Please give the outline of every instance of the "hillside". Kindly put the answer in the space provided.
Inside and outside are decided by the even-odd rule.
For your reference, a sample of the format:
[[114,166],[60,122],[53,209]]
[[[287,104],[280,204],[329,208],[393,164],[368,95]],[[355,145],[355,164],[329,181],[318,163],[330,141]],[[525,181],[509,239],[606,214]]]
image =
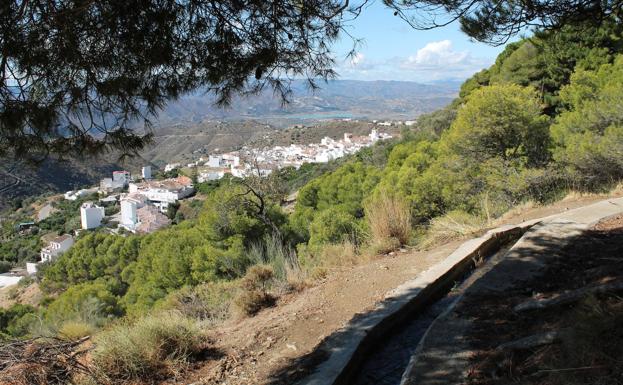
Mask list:
[[[79,355],[75,348],[88,339],[94,348],[83,358],[95,382],[121,384],[190,383],[289,384],[319,365],[333,374],[318,377],[318,384],[343,373],[344,354],[364,352],[408,315],[396,308],[414,310],[429,323],[440,314],[420,314],[436,295],[460,298],[471,277],[458,285],[469,269],[504,259],[506,244],[527,233],[531,240],[524,260],[499,263],[517,270],[493,277],[489,289],[506,286],[537,266],[549,267],[561,246],[561,237],[578,225],[587,230],[593,221],[621,212],[623,199],[608,199],[583,209],[581,223],[570,208],[612,194],[620,196],[623,167],[623,27],[614,18],[599,25],[571,26],[508,44],[492,66],[462,83],[459,96],[444,108],[419,117],[415,127],[401,127],[398,139],[378,141],[339,161],[279,170],[264,176],[230,177],[196,184],[198,195],[181,203],[171,225],[148,234],[118,234],[102,228],[79,232],[74,245],[50,264],[42,266],[35,280],[45,299],[37,307],[16,304],[2,311],[0,330],[2,338],[24,338],[42,335],[70,339],[68,357]],[[285,143],[339,130],[366,130],[368,123],[354,120],[322,123],[314,135],[296,128],[276,132],[280,126],[272,125],[259,135],[251,128],[255,121],[210,120],[183,110],[179,116],[193,116],[192,131],[183,126],[162,128],[160,147],[153,155],[201,151],[244,143]],[[552,268],[551,277],[572,268],[554,292],[577,289],[583,273],[590,273],[596,286],[620,260],[608,255],[621,249],[610,231],[583,244],[581,252],[608,240],[606,254],[569,253],[571,265]],[[21,234],[19,224],[33,212],[33,207],[18,210],[3,227],[10,243],[2,244],[6,269],[35,258],[40,233]],[[593,356],[575,361],[556,360],[546,366],[558,370],[598,367],[620,378],[621,366],[615,348],[604,361]],[[58,201],[62,211],[37,225],[42,230],[70,231],[78,227],[78,202]],[[443,253],[415,253],[485,232],[436,265]],[[72,379],[72,361],[62,360],[56,365],[40,368],[41,377]],[[48,339],[8,345],[6,356],[43,351]],[[550,291],[547,281],[512,288],[513,295],[540,300],[539,291]],[[480,383],[495,385],[514,381],[487,369]],[[397,356],[413,351],[419,339],[400,339]],[[504,375],[516,366],[496,357],[487,357],[487,367],[502,364]],[[0,367],[0,374],[21,376],[20,364]],[[481,317],[485,339],[500,326]],[[540,364],[522,373],[543,375]],[[477,304],[469,306],[470,318],[480,316]],[[505,295],[491,302],[492,311],[505,301]],[[500,319],[512,322],[517,313],[507,312]],[[600,380],[571,383],[613,383],[601,375]],[[541,262],[531,257],[539,249],[546,258]],[[523,328],[520,322],[510,331],[514,338]],[[449,346],[454,348],[462,333],[455,333]],[[520,224],[484,232],[502,223]],[[537,316],[533,325],[545,326],[548,322]],[[363,375],[362,384],[380,383]],[[538,221],[554,228],[543,233]],[[553,210],[563,215],[542,219]],[[378,361],[394,365],[389,355]],[[416,327],[423,334],[430,323]],[[34,253],[24,254],[25,244]],[[393,298],[384,296],[393,287]],[[617,309],[621,298],[612,298]],[[402,280],[410,284],[396,288]]]
[[320,88],[314,92],[310,91],[302,81],[294,81],[292,85],[293,94],[286,105],[268,89],[257,95],[233,98],[230,107],[223,108],[214,105],[214,99],[209,95],[201,94],[189,95],[169,104],[159,115],[158,123],[163,126],[182,123],[198,123],[209,119],[231,120],[250,119],[268,123],[280,127],[323,119],[355,118],[360,119],[389,119],[404,120],[413,119],[421,114],[441,108],[451,102],[458,94],[459,82],[441,82],[433,84],[424,84],[402,81],[372,81],[334,80],[327,83],[319,83]]
[[[392,119],[413,119],[422,114],[445,106],[457,95],[459,84],[454,82],[427,85],[411,82],[400,82],[335,80],[325,84],[315,94],[306,89],[302,82],[294,81],[293,86],[294,93],[290,103],[285,106],[270,92],[266,91],[246,98],[236,97],[229,107],[214,106],[214,97],[198,93],[170,102],[154,122],[154,141],[135,158],[120,160],[115,152],[94,159],[70,160],[62,163],[49,159],[37,168],[8,159],[0,161],[0,208],[13,198],[37,195],[46,192],[61,192],[95,183],[115,169],[124,168],[137,169],[147,162],[160,167],[168,162],[192,159],[195,153],[208,153],[215,150],[230,151],[245,145],[262,146],[281,144],[319,142],[323,136],[339,137],[345,132],[368,133],[371,127],[366,123],[335,121],[329,120],[347,118]],[[296,125],[305,125],[300,128],[287,128]]]

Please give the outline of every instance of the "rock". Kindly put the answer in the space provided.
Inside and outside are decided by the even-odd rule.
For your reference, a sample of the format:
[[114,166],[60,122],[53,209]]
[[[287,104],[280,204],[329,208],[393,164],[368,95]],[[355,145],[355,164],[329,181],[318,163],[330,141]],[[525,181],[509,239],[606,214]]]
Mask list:
[[298,350],[295,344],[286,343],[286,347],[294,351],[297,351]]

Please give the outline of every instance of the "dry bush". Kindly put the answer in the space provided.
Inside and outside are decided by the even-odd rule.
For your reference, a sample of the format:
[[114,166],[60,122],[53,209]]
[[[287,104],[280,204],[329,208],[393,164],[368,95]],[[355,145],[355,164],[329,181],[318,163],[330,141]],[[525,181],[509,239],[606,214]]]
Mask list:
[[359,253],[356,246],[352,242],[346,241],[338,244],[328,244],[317,246],[299,245],[298,254],[301,267],[306,275],[313,280],[322,279],[328,274],[329,270],[349,266],[354,266],[361,263],[368,258],[366,255]]
[[234,303],[241,313],[247,316],[252,316],[264,308],[273,306],[275,302],[275,297],[269,291],[274,279],[274,274],[273,270],[270,266],[262,265],[255,265],[250,268],[240,282],[240,292],[234,300]]
[[565,334],[558,354],[547,354],[544,358],[543,366],[551,368],[586,368],[590,370],[553,370],[547,379],[549,383],[557,385],[569,385],[592,384],[600,385],[620,384],[623,377],[623,328],[623,301],[619,298],[615,296],[604,300],[599,300],[594,297],[589,297],[581,303],[577,307],[567,318],[566,322],[572,326],[569,333]]
[[96,330],[95,326],[89,323],[82,321],[65,321],[59,329],[58,334],[60,338],[65,339],[70,341],[79,339],[88,336],[92,335]]
[[117,324],[110,329],[99,334],[96,340],[96,347],[93,353],[93,360],[99,371],[108,377],[114,383],[126,380],[145,380],[162,378],[177,374],[185,368],[191,358],[204,350],[208,341],[201,324],[184,316],[178,312],[164,312],[148,316],[138,319],[134,323],[125,322]]
[[265,237],[261,242],[253,243],[248,250],[250,260],[259,265],[269,265],[273,270],[276,281],[280,288],[287,292],[295,290],[296,291],[301,289],[307,285],[307,278],[300,265],[295,251],[288,245],[284,245],[280,238],[273,235]]
[[481,217],[457,210],[458,211],[452,211],[443,216],[435,218],[431,221],[428,231],[420,246],[425,248],[449,242],[450,241],[476,235],[484,231],[488,225],[487,220]]
[[614,197],[623,196],[623,182],[619,183],[613,188],[613,189],[609,191],[608,195]]
[[403,245],[408,243],[411,231],[411,216],[408,203],[403,199],[393,194],[383,192],[365,205],[365,212],[372,238],[372,243],[383,244],[396,243],[387,241],[394,239],[398,241],[399,245]]
[[159,305],[159,309],[164,310],[177,310],[187,317],[198,319],[207,323],[213,325],[223,322],[230,317],[230,305],[237,289],[236,282],[219,281],[217,282],[209,282],[193,287],[185,287],[171,294]]

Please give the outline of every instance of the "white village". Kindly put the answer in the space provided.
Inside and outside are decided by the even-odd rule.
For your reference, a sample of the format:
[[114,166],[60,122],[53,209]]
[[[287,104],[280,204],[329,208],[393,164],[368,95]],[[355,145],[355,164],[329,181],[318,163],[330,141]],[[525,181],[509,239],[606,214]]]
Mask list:
[[[140,175],[134,175],[125,170],[113,171],[111,177],[102,178],[98,186],[72,191],[68,191],[63,194],[64,200],[73,201],[96,195],[99,199],[82,203],[79,209],[81,228],[50,240],[41,250],[39,262],[27,263],[25,271],[14,271],[0,275],[0,287],[16,284],[26,275],[36,274],[39,263],[53,263],[62,254],[70,249],[81,231],[96,230],[106,223],[117,226],[107,226],[104,230],[119,234],[129,233],[146,234],[171,225],[172,221],[167,215],[168,207],[194,195],[195,189],[192,178],[181,174],[177,177],[159,180],[153,178],[151,164],[141,167]],[[392,135],[372,129],[369,135],[361,136],[345,133],[342,139],[334,139],[326,136],[318,143],[268,147],[259,149],[246,147],[236,151],[211,154],[183,166],[196,170],[197,184],[220,179],[228,175],[237,178],[245,178],[251,176],[266,177],[274,171],[289,167],[299,168],[306,163],[325,163],[352,154],[381,140],[391,139]],[[182,165],[178,163],[169,163],[162,169],[165,173],[181,169]],[[120,210],[112,215],[106,216],[106,207],[119,204]]]

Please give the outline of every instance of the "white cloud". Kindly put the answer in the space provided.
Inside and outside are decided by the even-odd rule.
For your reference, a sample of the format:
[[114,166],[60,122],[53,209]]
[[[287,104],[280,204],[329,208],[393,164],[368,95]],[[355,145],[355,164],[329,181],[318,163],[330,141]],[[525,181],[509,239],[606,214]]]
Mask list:
[[470,55],[466,52],[458,52],[453,50],[451,40],[441,40],[443,41],[430,42],[420,49],[413,55],[409,56],[402,64],[406,67],[421,68],[436,67],[440,66],[461,64],[470,59]]
[[379,60],[370,59],[362,53],[358,53],[350,57],[337,69],[341,79],[372,80],[401,80],[422,82],[452,79],[466,79],[476,72],[491,65],[495,59],[476,57],[472,56],[470,52],[454,50],[451,40],[442,40],[429,42],[409,56],[396,57]]

